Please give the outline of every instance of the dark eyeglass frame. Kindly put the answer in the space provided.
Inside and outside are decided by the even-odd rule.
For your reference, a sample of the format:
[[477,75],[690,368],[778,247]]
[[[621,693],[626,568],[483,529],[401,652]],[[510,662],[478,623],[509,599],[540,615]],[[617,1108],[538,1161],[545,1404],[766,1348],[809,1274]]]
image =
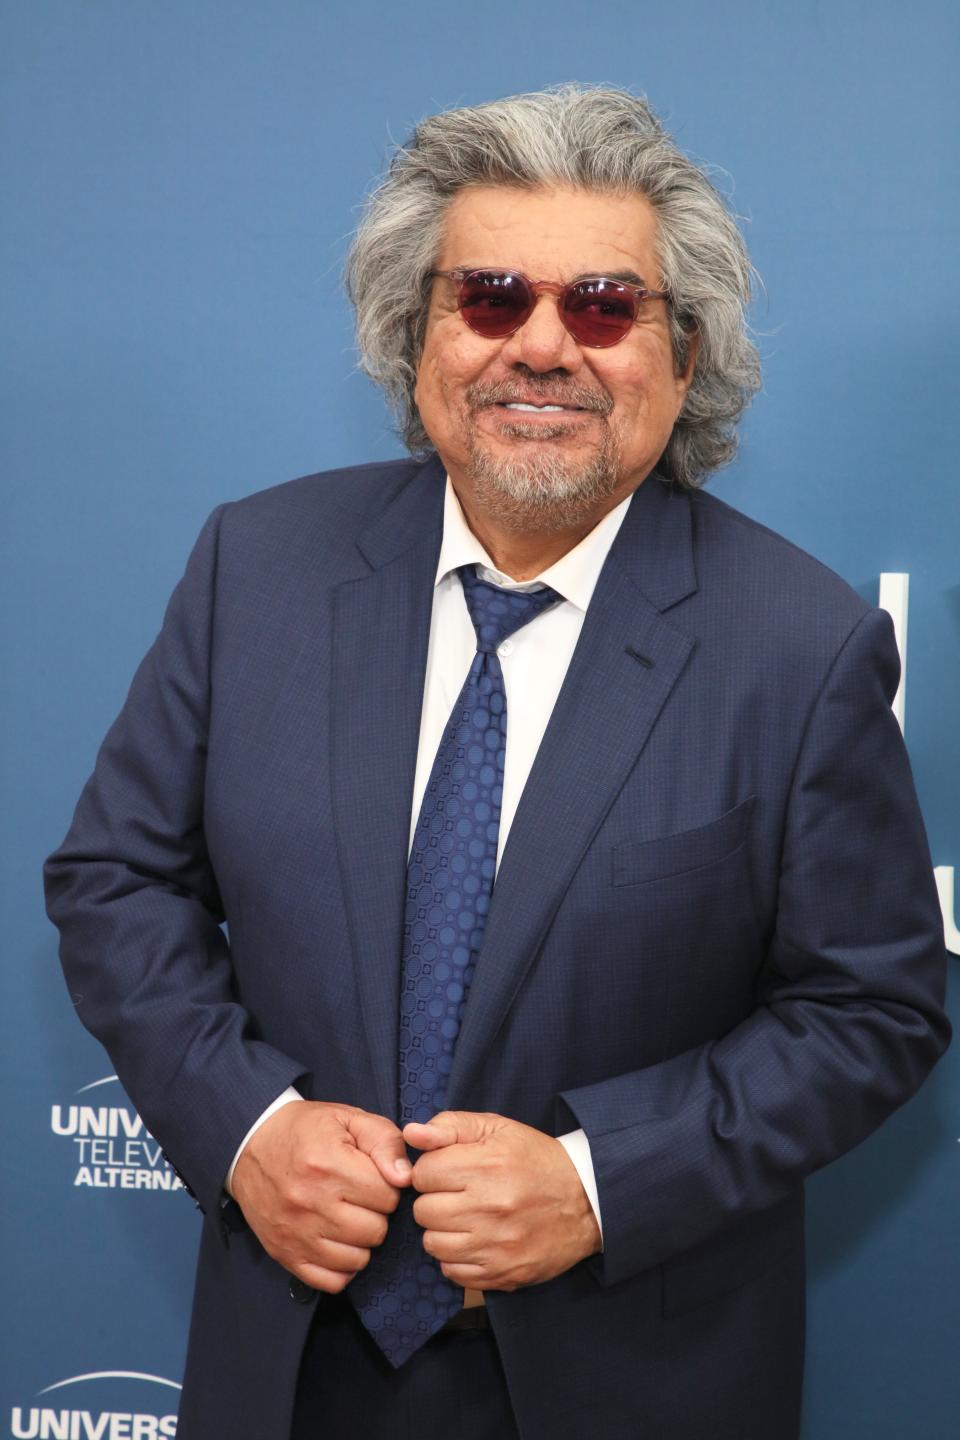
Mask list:
[[[476,333],[487,339],[503,339],[519,330],[528,320],[540,295],[546,292],[555,295],[558,301],[558,314],[564,326],[578,344],[590,348],[608,348],[622,341],[639,318],[641,302],[660,298],[669,302],[669,291],[650,289],[642,285],[599,275],[583,276],[566,284],[541,280],[532,280],[521,272],[490,267],[473,268],[430,272],[432,277],[449,279],[456,284],[458,309],[465,323]],[[571,300],[581,294],[584,286],[599,285],[610,288],[610,297],[628,295],[633,299],[635,310],[621,331],[608,338],[584,339],[577,331],[577,310],[571,306]],[[526,300],[517,317],[505,318],[502,327],[486,323],[482,329],[470,319],[471,312],[465,303],[467,285],[473,279],[480,276],[516,280],[526,292]]]

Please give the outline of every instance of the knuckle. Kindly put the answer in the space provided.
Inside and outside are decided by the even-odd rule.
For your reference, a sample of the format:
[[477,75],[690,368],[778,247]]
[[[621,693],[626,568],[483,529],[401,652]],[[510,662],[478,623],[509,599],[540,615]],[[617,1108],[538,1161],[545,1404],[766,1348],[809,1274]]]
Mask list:
[[296,1166],[296,1171],[289,1187],[291,1197],[295,1197],[296,1203],[303,1206],[307,1198],[318,1185],[325,1185],[331,1177],[332,1172],[325,1155],[314,1153],[300,1158]]
[[382,1214],[392,1211],[399,1198],[399,1191],[393,1184],[388,1181],[377,1170],[376,1177],[378,1188],[377,1192],[378,1198],[376,1208]]
[[341,1293],[349,1282],[352,1276],[346,1273],[331,1273],[330,1277],[321,1287],[326,1293],[335,1294]]
[[302,1211],[305,1207],[306,1198],[309,1193],[309,1184],[298,1176],[292,1176],[287,1181],[285,1185],[279,1189],[280,1203],[277,1208],[282,1213],[283,1208],[293,1211]]

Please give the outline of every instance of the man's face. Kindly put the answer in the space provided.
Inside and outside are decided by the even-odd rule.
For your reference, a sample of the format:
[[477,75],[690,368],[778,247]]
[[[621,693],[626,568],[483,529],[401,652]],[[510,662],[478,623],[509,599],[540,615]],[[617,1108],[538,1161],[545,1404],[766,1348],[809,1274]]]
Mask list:
[[[638,320],[624,339],[608,349],[580,346],[561,324],[555,295],[543,293],[523,326],[507,338],[486,339],[469,328],[459,313],[454,281],[438,277],[433,283],[424,345],[417,371],[416,400],[421,418],[463,501],[508,529],[560,530],[596,521],[645,480],[666,446],[692,377],[695,345],[684,373],[675,373],[666,300],[641,301]],[[531,279],[563,283],[588,275],[635,275],[649,289],[663,288],[656,247],[657,223],[653,208],[642,195],[618,196],[566,189],[529,191],[491,186],[467,188],[453,200],[446,219],[436,270],[487,268],[520,271]],[[537,413],[515,406],[563,406]]]

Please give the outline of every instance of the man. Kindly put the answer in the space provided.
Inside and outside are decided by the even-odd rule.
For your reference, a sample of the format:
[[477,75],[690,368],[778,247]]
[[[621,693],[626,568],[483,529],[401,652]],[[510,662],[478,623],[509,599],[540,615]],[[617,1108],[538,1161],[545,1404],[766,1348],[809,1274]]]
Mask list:
[[488,1436],[783,1440],[798,1433],[803,1337],[803,1179],[868,1134],[914,1091],[945,1046],[942,931],[926,844],[891,700],[899,671],[891,624],[816,562],[695,487],[734,452],[733,427],[759,380],[744,320],[751,275],[739,234],[707,179],[673,146],[643,102],[621,92],[568,87],[430,118],[396,156],[353,245],[349,276],[364,364],[393,400],[414,459],[305,479],[219,509],[207,524],[47,878],[76,1006],[205,1212],[180,1437]]

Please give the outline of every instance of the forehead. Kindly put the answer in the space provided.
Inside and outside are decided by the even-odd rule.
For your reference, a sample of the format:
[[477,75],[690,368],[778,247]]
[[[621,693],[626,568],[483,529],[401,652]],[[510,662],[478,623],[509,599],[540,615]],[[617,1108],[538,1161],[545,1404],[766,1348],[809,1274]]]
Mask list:
[[647,198],[638,194],[622,195],[564,188],[531,190],[504,186],[474,186],[460,191],[446,212],[438,269],[486,265],[523,270],[535,279],[569,278],[579,274],[633,270],[648,283],[658,280],[656,214]]

